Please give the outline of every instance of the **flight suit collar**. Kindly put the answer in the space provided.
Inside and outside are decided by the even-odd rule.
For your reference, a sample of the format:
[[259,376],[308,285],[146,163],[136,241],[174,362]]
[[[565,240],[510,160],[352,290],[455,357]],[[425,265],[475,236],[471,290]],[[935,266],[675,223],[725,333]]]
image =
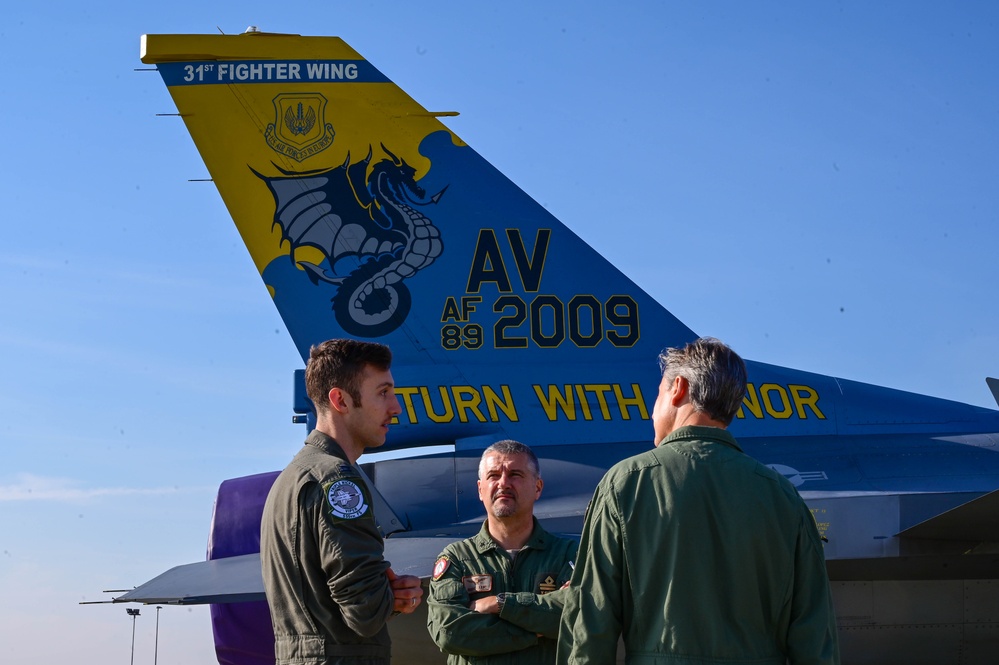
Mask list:
[[[524,547],[532,549],[543,550],[547,548],[551,541],[551,536],[541,526],[536,517],[532,517],[533,521],[533,528],[532,533]],[[501,549],[498,543],[493,539],[488,530],[488,519],[483,524],[478,533],[472,539],[477,551],[481,554],[494,549]]]
[[310,445],[332,456],[345,460],[349,460],[346,454],[336,441],[336,440],[319,430],[313,429],[307,436],[304,444]]
[[675,430],[662,439],[657,448],[676,442],[691,441],[708,441],[720,443],[730,447],[738,451],[743,452],[733,435],[727,430],[715,427],[699,426],[684,426]]

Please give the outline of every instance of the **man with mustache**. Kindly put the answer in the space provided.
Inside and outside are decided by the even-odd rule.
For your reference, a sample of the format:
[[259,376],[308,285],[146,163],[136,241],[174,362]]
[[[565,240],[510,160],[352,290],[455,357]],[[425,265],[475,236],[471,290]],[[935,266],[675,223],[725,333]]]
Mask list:
[[419,577],[405,575],[397,576],[384,558],[384,543],[375,521],[371,493],[355,462],[365,451],[383,446],[392,418],[401,412],[390,368],[392,355],[388,346],[349,339],[332,339],[311,348],[306,371],[306,389],[315,409],[316,423],[299,452],[277,478],[267,497],[261,523],[261,559],[263,580],[274,631],[276,665],[390,665],[391,643],[386,623],[392,615],[416,611],[422,595]]
[[541,495],[543,485],[537,458],[527,445],[506,439],[492,445],[484,451],[479,464],[478,494],[486,510],[486,520],[477,536],[449,545],[438,558],[433,571],[428,602],[428,628],[434,641],[448,656],[448,665],[463,665],[471,663],[538,665],[554,663],[556,643],[562,607],[576,549],[575,541],[554,536],[543,529],[533,514],[534,503]]

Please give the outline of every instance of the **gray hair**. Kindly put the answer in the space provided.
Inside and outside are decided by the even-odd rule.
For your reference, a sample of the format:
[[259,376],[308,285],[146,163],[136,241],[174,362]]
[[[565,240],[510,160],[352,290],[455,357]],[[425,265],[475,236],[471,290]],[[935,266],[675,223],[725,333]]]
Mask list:
[[496,442],[485,449],[481,455],[478,471],[478,478],[481,480],[484,474],[485,457],[490,454],[497,454],[508,455],[523,454],[527,456],[532,471],[536,477],[540,477],[540,466],[537,458],[534,452],[526,445],[517,441],[507,439]]
[[715,338],[702,337],[682,348],[669,348],[660,353],[659,360],[663,377],[670,383],[679,375],[688,381],[691,404],[697,411],[705,413],[714,420],[729,425],[739,409],[746,393],[747,372],[744,360],[729,347]]

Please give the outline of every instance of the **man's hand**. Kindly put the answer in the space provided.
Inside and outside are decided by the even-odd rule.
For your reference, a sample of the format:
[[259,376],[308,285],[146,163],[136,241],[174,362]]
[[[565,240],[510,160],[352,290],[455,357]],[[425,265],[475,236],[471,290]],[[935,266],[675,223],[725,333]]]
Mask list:
[[414,612],[418,606],[423,593],[420,582],[420,578],[411,575],[397,576],[391,568],[386,571],[394,597],[394,612],[408,614]]
[[478,613],[486,613],[499,614],[500,610],[498,602],[497,595],[485,597],[473,601],[470,605],[471,610]]

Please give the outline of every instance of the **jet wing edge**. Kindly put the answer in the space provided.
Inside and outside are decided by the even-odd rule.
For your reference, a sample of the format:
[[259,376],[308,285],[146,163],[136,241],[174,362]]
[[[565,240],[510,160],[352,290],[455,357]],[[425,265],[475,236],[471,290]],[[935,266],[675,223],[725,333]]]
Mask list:
[[114,603],[135,602],[147,604],[171,604],[184,605],[256,601],[265,599],[259,553],[243,555],[197,562],[174,567],[118,597],[112,599]]
[[[176,605],[219,604],[266,600],[262,578],[259,552],[249,554],[191,563],[174,567],[129,591],[112,599],[113,603],[171,604]],[[394,572],[400,575],[412,575],[429,580],[435,560],[446,545],[461,538],[456,536],[435,536],[431,537],[398,537],[385,539],[385,557],[392,565]]]
[[901,538],[965,541],[999,542],[999,490],[994,490],[906,529],[895,535]]
[[987,377],[986,380],[988,386],[998,406],[999,406],[999,379],[991,377]]

